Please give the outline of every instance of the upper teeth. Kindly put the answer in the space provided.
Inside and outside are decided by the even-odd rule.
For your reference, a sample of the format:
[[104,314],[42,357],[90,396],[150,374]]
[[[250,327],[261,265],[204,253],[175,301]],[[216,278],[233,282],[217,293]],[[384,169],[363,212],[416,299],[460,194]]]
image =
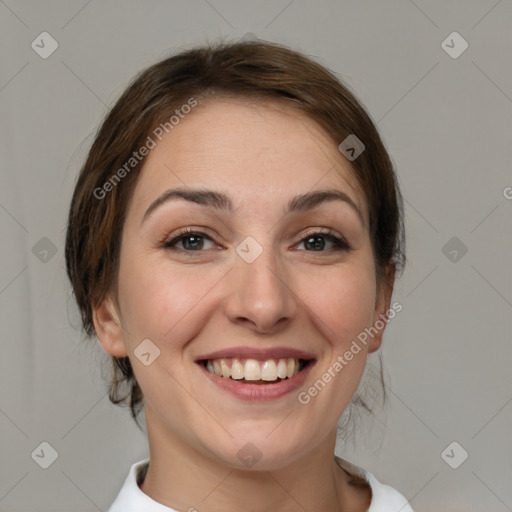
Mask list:
[[237,358],[222,358],[220,359],[208,360],[206,367],[208,371],[222,377],[235,379],[275,381],[279,378],[283,379],[292,377],[299,372],[300,362],[298,359],[290,358],[270,359],[263,361],[259,361],[254,359],[241,360]]

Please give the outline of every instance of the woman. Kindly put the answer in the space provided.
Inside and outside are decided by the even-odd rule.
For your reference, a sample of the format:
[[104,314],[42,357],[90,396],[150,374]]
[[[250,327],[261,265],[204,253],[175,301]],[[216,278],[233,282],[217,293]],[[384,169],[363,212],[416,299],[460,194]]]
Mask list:
[[67,270],[88,336],[96,335],[105,351],[112,356],[114,374],[109,393],[113,403],[129,403],[134,419],[144,409],[151,458],[135,463],[109,512],[204,511],[412,511],[405,498],[396,490],[379,482],[372,474],[334,455],[338,420],[354,396],[364,370],[368,353],[379,350],[386,321],[396,307],[390,303],[396,271],[404,265],[401,197],[390,159],[370,118],[352,94],[328,70],[303,55],[273,43],[248,41],[210,45],[182,52],[148,68],[133,81],[104,120],[78,178],[70,210],[66,243]]

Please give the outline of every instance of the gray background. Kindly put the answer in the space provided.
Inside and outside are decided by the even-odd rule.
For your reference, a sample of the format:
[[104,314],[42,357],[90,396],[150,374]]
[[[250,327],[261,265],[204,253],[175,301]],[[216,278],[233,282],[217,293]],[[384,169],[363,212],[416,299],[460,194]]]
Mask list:
[[[366,418],[354,444],[338,446],[337,453],[374,473],[380,480],[397,488],[409,499],[415,511],[512,511],[512,352],[510,338],[512,325],[511,224],[512,214],[512,128],[512,3],[506,0],[456,1],[238,1],[234,0],[160,1],[28,1],[0,0],[0,117],[1,121],[0,226],[1,233],[0,274],[1,355],[0,366],[0,511],[106,511],[117,493],[131,464],[147,455],[145,435],[137,429],[126,411],[109,404],[101,374],[103,353],[94,342],[81,344],[77,311],[70,302],[63,255],[66,215],[76,176],[98,123],[135,73],[179,48],[222,36],[235,39],[250,33],[300,49],[338,73],[359,96],[377,123],[395,164],[405,197],[409,262],[404,275],[396,284],[394,298],[403,304],[403,311],[388,325],[382,350],[390,398],[388,408],[379,412],[377,421]],[[46,471],[30,455],[45,440],[58,452],[58,458]],[[451,58],[441,44],[455,30],[470,44],[458,58]],[[30,46],[46,30],[60,46],[45,60]],[[462,49],[460,40],[447,39],[452,52]],[[449,467],[461,462],[464,449],[470,456],[456,469]],[[455,440],[456,447],[441,454]]]

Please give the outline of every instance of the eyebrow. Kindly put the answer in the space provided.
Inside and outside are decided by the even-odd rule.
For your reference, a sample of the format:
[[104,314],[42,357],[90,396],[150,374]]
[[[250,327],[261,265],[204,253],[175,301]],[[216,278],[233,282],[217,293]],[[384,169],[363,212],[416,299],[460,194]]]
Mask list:
[[[176,188],[167,190],[155,200],[151,204],[146,211],[141,221],[141,225],[145,222],[154,211],[164,204],[172,200],[181,199],[198,204],[203,206],[227,211],[228,213],[233,214],[235,209],[232,199],[227,195],[221,192],[205,189]],[[284,214],[307,211],[313,209],[321,204],[333,201],[341,201],[346,203],[351,206],[358,216],[363,225],[365,224],[364,218],[362,212],[352,198],[342,191],[328,189],[330,190],[319,190],[298,195],[289,200]]]

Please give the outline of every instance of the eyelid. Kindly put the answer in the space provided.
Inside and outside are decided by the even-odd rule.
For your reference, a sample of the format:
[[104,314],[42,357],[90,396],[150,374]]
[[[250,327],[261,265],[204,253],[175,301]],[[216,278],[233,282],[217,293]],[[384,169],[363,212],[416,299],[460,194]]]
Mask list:
[[348,244],[348,242],[345,237],[337,232],[331,228],[313,227],[315,228],[310,228],[307,232],[303,234],[300,241],[302,241],[307,237],[316,234],[330,235],[339,238]]
[[[169,247],[187,236],[191,236],[196,235],[204,237],[202,238],[207,238],[213,242],[217,245],[221,245],[215,241],[215,237],[210,234],[210,230],[205,227],[199,227],[195,228],[191,227],[183,228],[172,234],[172,236],[166,235],[160,243],[160,246]],[[192,251],[185,251],[188,252],[194,252]]]

